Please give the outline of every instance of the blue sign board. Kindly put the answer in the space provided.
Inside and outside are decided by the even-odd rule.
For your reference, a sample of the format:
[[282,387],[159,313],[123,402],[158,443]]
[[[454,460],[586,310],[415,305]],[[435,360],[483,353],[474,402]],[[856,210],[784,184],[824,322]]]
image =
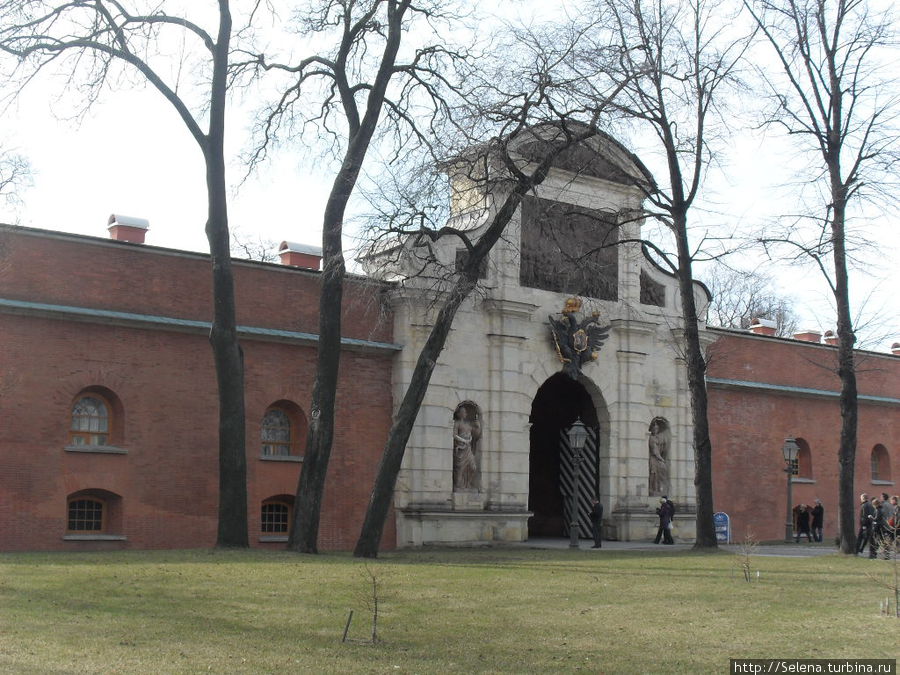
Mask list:
[[717,541],[723,543],[731,543],[731,538],[730,517],[725,512],[718,512],[713,515],[714,521],[714,525]]

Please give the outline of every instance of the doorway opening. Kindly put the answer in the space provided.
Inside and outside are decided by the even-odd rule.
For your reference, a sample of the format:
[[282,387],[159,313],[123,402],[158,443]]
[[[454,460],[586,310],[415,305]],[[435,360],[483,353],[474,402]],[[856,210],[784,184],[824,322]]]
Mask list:
[[[590,521],[589,516],[591,501],[598,493],[600,473],[600,423],[594,399],[583,384],[561,373],[557,373],[546,380],[538,390],[533,402],[530,419],[529,488],[529,510],[534,514],[529,521],[529,537],[560,537],[569,535],[570,496],[575,488],[581,536],[590,537]],[[589,432],[580,463],[575,459],[568,443],[567,430],[577,419],[581,419]]]

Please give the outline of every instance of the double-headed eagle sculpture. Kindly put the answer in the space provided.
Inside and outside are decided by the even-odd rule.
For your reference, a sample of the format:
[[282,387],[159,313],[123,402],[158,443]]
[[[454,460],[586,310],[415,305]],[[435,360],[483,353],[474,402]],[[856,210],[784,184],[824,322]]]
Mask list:
[[578,379],[583,363],[596,359],[603,344],[609,335],[610,325],[598,326],[599,312],[595,312],[590,316],[579,321],[577,315],[581,313],[582,301],[578,298],[569,298],[566,302],[561,318],[549,317],[552,338],[557,353],[563,365],[563,372],[573,379]]

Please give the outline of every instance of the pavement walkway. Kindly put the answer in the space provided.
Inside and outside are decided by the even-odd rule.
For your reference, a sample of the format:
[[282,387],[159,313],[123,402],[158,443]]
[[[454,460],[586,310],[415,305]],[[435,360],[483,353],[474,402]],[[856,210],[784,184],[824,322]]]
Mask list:
[[[838,550],[830,543],[801,543],[797,544],[793,543],[771,543],[759,544],[753,555],[759,556],[810,557],[834,553]],[[592,554],[600,554],[604,551],[618,551],[623,550],[662,553],[691,550],[694,545],[690,543],[677,543],[670,545],[655,544],[651,541],[633,541],[629,542],[613,541],[604,541],[601,549],[593,549],[591,540],[581,540],[580,549]],[[569,549],[569,538],[532,538],[525,542],[510,544],[516,547],[540,549]],[[720,545],[720,549],[733,553],[740,553],[740,544]]]

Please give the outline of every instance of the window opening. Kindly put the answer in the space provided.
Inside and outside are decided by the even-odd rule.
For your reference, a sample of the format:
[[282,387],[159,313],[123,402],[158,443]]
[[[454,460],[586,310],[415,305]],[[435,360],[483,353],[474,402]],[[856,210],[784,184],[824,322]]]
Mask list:
[[70,432],[70,444],[75,446],[84,445],[100,446],[107,445],[110,426],[109,409],[106,403],[99,396],[81,396],[75,403],[72,409],[72,416]]
[[276,408],[267,411],[263,419],[261,432],[262,440],[262,455],[267,456],[289,456],[291,452],[291,421],[286,412]]
[[67,529],[71,532],[103,532],[103,518],[104,506],[103,502],[95,499],[75,499],[69,501],[68,510],[68,522]]

